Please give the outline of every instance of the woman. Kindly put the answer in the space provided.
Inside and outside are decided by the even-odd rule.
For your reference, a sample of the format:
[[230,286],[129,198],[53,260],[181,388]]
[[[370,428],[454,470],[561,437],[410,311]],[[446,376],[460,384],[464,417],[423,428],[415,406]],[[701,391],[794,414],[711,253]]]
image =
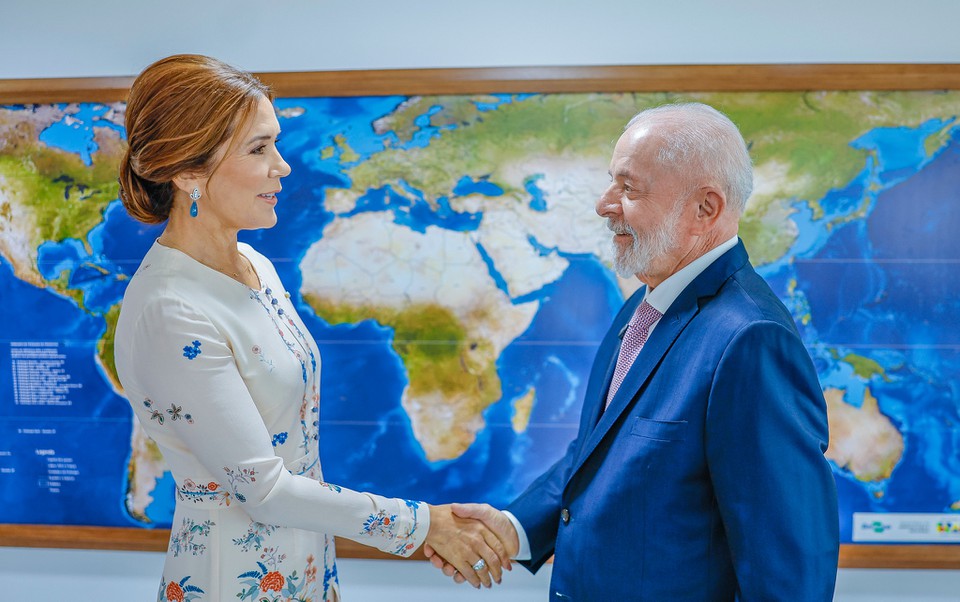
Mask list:
[[239,230],[273,227],[281,179],[291,172],[275,146],[280,130],[268,89],[256,78],[212,58],[179,54],[153,63],[136,79],[130,92],[125,121],[129,147],[120,167],[121,199],[131,216],[144,223],[168,223],[127,287],[116,331],[116,366],[127,396],[141,423],[160,448],[177,484],[177,500],[159,600],[339,600],[333,536],[346,538],[405,557],[426,542],[478,587],[500,579],[500,565],[509,563],[500,542],[480,524],[455,517],[447,507],[356,492],[323,481],[318,455],[319,350],[292,304],[270,261],[236,238]]

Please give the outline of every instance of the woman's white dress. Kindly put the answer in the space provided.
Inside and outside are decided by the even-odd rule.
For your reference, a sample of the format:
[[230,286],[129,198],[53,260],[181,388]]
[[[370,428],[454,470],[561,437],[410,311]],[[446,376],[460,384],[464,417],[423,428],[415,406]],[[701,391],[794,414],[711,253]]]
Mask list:
[[409,555],[422,543],[429,528],[429,510],[423,503],[352,491],[323,481],[318,453],[320,355],[317,345],[299,318],[271,262],[242,242],[237,247],[253,264],[261,283],[260,291],[252,289],[174,249],[154,243],[126,290],[116,331],[115,352],[118,375],[138,419],[160,449],[177,485],[177,500],[158,600],[177,602],[233,600],[328,601],[339,597],[333,535],[343,537],[398,555]]

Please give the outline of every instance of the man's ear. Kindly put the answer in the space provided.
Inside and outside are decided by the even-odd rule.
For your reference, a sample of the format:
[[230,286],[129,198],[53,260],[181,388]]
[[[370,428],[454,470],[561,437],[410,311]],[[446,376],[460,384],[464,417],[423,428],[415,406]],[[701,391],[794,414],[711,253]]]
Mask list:
[[701,233],[705,233],[713,228],[723,214],[726,208],[726,199],[724,193],[720,190],[711,186],[707,186],[697,190],[697,209],[696,220],[697,228]]

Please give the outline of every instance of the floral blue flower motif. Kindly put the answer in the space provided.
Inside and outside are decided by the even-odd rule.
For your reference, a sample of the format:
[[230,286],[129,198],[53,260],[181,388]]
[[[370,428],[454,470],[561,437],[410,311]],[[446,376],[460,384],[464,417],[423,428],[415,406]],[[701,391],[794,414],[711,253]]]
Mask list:
[[396,524],[397,516],[388,514],[383,510],[379,510],[377,514],[372,514],[368,516],[359,535],[379,536],[386,538],[392,538],[396,537]]
[[328,489],[333,492],[338,493],[342,493],[342,488],[337,485],[324,482],[319,482],[320,485]]
[[288,432],[281,432],[273,436],[272,445],[275,447],[284,444],[288,436]]
[[326,567],[324,573],[323,582],[324,594],[330,589],[332,583],[333,584],[338,583],[338,572],[337,565],[334,563],[332,567]]
[[183,354],[187,359],[192,360],[202,353],[200,349],[201,342],[196,340],[192,342],[192,346],[190,345],[183,347]]

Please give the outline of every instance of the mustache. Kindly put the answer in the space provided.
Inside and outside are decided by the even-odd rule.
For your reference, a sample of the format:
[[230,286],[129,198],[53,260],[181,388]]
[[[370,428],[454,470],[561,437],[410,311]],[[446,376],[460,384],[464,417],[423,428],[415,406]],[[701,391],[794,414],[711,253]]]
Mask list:
[[636,232],[631,226],[624,221],[620,221],[611,219],[607,219],[607,228],[614,233],[619,235],[626,234],[636,237]]

